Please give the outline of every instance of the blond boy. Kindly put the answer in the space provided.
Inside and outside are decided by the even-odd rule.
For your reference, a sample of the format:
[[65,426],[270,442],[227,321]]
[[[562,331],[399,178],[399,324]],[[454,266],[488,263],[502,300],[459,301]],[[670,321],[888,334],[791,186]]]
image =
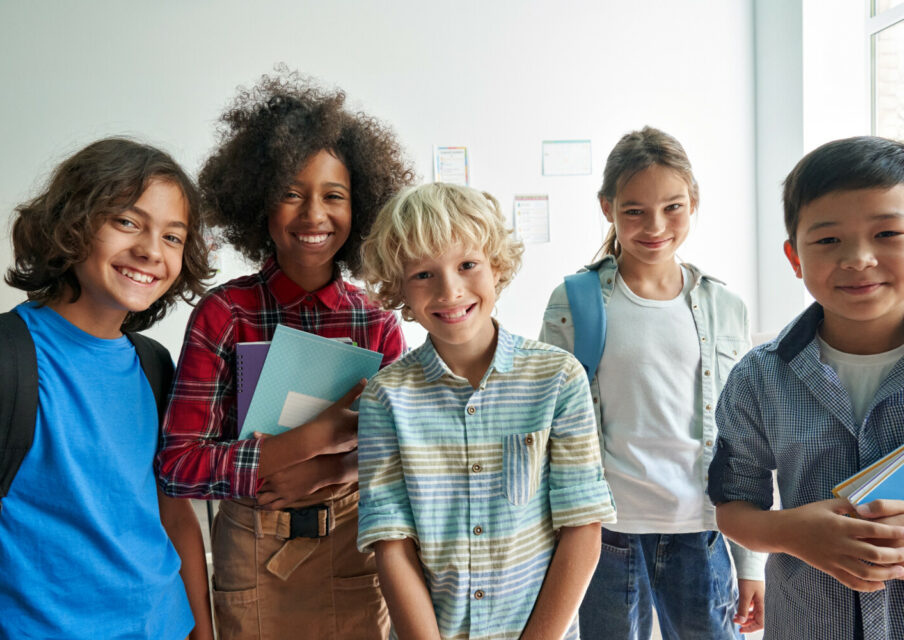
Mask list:
[[579,362],[564,351],[510,334],[491,317],[498,295],[519,267],[522,247],[514,241],[494,198],[471,188],[430,183],[400,193],[382,209],[364,246],[365,278],[373,295],[387,308],[401,308],[404,318],[418,321],[430,334],[424,344],[375,376],[362,395],[359,423],[360,503],[358,548],[376,550],[379,577],[398,638],[545,638],[578,637],[577,610],[599,556],[599,523],[614,520],[615,511],[602,468],[588,383]]

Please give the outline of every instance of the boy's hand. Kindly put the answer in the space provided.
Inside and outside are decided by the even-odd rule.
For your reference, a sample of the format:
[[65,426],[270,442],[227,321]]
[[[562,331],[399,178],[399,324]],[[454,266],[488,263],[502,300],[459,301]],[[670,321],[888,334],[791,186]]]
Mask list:
[[763,629],[764,623],[764,605],[765,585],[764,581],[739,579],[738,583],[739,597],[737,611],[733,619],[734,623],[739,625],[742,633],[751,633]]
[[[904,526],[904,500],[876,500],[865,504],[858,505],[856,508],[857,514],[862,518],[884,524],[899,526]],[[870,539],[869,542],[880,546],[899,547],[904,547],[904,539],[892,540]]]
[[851,589],[868,592],[882,590],[885,580],[904,578],[904,548],[893,548],[904,540],[904,527],[847,517],[855,513],[853,508],[845,499],[833,499],[808,504],[803,506],[778,512],[784,524],[783,531],[775,531],[781,537],[780,550],[791,555],[832,576]]
[[356,482],[358,478],[357,458],[358,454],[357,449],[346,453],[320,456],[299,463],[276,472],[264,478],[256,495],[258,506],[272,511],[286,508],[328,485]]

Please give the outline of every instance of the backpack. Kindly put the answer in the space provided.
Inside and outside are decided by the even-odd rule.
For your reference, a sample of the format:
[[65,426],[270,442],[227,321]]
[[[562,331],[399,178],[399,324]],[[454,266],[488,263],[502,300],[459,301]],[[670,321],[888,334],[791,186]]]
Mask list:
[[606,336],[606,313],[597,269],[592,269],[566,276],[565,281],[566,292],[572,316],[574,329],[574,354],[585,369],[588,377],[588,382],[592,382],[604,351]]
[[[31,447],[33,442],[38,401],[38,376],[36,355],[33,341],[24,320],[13,311],[0,314],[0,373],[0,510],[2,510],[2,500],[7,494],[14,477]],[[162,419],[166,406],[167,395],[172,381],[174,368],[170,354],[159,342],[140,334],[126,332],[127,336],[134,346],[142,368],[155,397],[158,413],[158,421]]]

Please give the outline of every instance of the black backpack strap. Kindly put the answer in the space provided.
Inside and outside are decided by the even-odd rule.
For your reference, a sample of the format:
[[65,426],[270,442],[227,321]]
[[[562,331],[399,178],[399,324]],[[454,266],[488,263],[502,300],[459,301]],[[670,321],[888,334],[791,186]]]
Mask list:
[[172,359],[168,350],[158,342],[146,336],[136,333],[125,333],[135,347],[142,368],[155,396],[158,412],[158,424],[162,423],[167,404],[167,400],[174,374],[174,368]]
[[14,478],[33,442],[38,402],[38,381],[37,362],[34,342],[24,321],[17,313],[11,311],[0,314],[0,402],[0,501],[6,496]]

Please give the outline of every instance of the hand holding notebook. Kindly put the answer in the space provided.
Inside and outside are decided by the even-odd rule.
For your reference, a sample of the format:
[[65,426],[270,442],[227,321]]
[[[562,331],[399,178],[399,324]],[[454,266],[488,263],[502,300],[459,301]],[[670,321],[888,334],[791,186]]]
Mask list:
[[[340,398],[362,378],[369,378],[377,371],[382,360],[381,354],[278,324],[263,364],[243,422],[240,422],[240,438],[250,438],[255,431],[271,434],[278,434],[309,421]],[[246,385],[250,383],[243,372],[237,376],[241,384]],[[237,348],[237,367],[241,365]]]

